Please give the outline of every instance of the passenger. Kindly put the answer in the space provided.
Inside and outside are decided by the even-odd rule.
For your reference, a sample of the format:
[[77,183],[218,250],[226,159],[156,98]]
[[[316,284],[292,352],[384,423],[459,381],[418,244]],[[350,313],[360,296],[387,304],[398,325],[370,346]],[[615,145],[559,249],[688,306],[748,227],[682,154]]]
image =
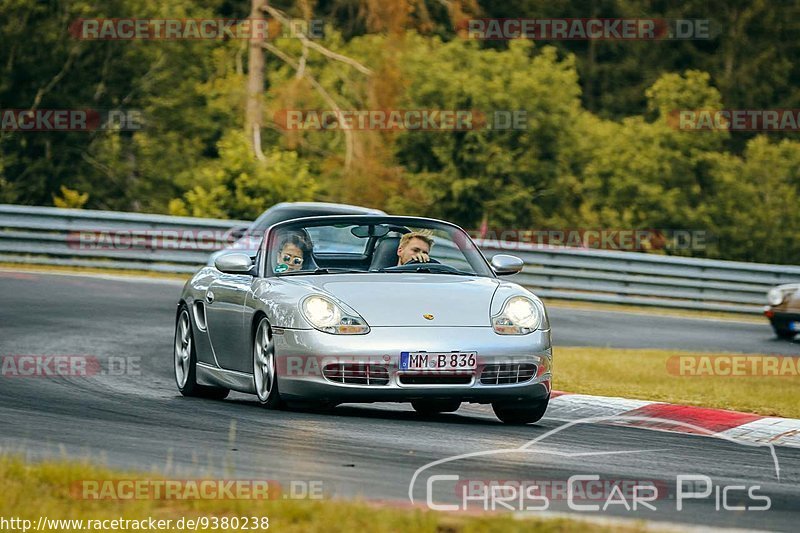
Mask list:
[[277,260],[276,273],[301,270],[306,262],[306,258],[311,252],[312,246],[303,236],[295,234],[290,234],[283,238],[278,249]]

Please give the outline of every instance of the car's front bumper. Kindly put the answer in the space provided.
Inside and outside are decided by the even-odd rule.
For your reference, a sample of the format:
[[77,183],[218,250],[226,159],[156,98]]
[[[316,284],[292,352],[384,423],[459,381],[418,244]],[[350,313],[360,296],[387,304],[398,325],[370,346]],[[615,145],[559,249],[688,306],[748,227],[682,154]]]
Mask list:
[[[550,394],[552,351],[549,331],[539,331],[523,336],[505,336],[496,334],[490,327],[374,327],[367,335],[333,335],[313,330],[276,330],[275,338],[280,394],[288,400],[310,400],[334,403],[387,401],[405,402],[417,399],[447,398],[468,402],[486,403],[498,400],[543,399]],[[466,382],[455,384],[436,383],[452,377],[452,373],[429,371],[425,373],[401,371],[399,367],[401,351],[454,352],[476,352],[477,369],[469,371],[459,371],[459,379]],[[325,377],[323,370],[328,364],[374,364],[388,370],[387,384],[371,385],[334,382]],[[482,384],[481,377],[486,366],[499,363],[536,365],[532,379],[519,383]],[[407,384],[409,377],[423,375],[431,384]]]

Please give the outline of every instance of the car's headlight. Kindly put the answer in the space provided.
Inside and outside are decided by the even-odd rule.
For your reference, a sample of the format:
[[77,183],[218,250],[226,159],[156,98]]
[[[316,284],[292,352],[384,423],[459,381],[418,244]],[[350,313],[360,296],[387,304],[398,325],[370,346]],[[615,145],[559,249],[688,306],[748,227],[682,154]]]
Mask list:
[[541,325],[543,316],[543,311],[535,301],[523,296],[515,296],[508,299],[504,304],[499,314],[492,317],[492,325],[495,332],[504,335],[522,335],[530,333],[534,331]]
[[769,290],[767,294],[767,298],[769,305],[773,306],[777,306],[781,304],[785,300],[785,295],[784,291],[777,287]]
[[362,317],[346,311],[330,299],[315,295],[307,298],[303,301],[301,307],[304,317],[314,328],[327,333],[336,334],[363,334],[369,332],[369,327]]

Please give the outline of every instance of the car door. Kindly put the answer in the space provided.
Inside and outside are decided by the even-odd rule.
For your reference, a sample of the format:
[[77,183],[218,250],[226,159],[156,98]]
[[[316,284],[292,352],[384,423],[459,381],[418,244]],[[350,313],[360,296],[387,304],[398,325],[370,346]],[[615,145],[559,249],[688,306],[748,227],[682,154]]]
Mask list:
[[252,364],[247,363],[250,359],[250,336],[244,325],[244,305],[253,280],[253,276],[242,274],[222,274],[210,284],[206,292],[205,299],[207,321],[209,337],[218,362],[221,367],[230,370],[252,373]]

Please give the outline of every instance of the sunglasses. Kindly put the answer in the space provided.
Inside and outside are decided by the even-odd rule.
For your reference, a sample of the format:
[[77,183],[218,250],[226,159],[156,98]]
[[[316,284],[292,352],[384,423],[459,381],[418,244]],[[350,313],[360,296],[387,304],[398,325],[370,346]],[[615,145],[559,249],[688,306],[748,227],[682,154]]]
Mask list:
[[282,257],[282,262],[285,264],[290,264],[298,266],[303,264],[303,258],[299,257],[294,257],[290,255],[286,254],[285,253]]

